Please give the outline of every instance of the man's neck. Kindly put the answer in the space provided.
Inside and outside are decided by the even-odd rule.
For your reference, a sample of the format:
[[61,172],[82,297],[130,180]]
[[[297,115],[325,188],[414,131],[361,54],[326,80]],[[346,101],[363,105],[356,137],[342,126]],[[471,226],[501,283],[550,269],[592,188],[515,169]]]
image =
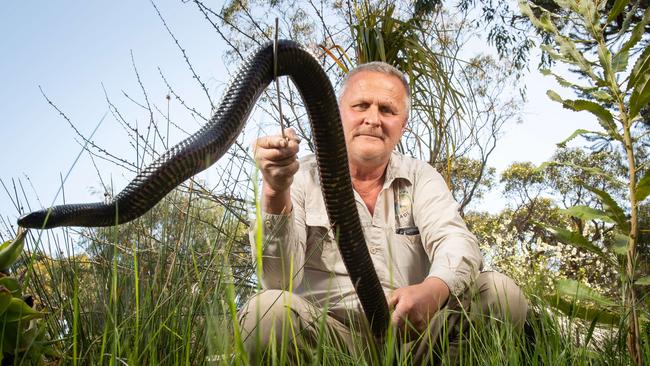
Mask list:
[[356,181],[362,182],[383,181],[384,176],[389,162],[389,157],[383,158],[380,160],[364,160],[358,161],[348,156],[351,178]]
[[385,178],[385,174],[388,164],[388,160],[379,164],[372,164],[367,162],[366,164],[356,164],[350,161],[350,170],[353,187],[361,197],[366,205],[371,215],[374,215],[374,209],[378,196],[382,189]]

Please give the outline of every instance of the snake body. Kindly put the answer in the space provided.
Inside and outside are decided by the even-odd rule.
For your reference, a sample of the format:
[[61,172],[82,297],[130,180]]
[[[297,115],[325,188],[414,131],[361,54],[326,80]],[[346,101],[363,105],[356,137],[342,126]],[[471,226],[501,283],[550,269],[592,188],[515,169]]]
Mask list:
[[[173,147],[137,175],[111,202],[61,205],[27,214],[18,219],[18,224],[23,227],[47,229],[62,226],[84,226],[89,227],[110,226],[131,221],[147,212],[168,193],[187,179],[211,166],[228,150],[242,130],[254,105],[262,92],[273,79],[273,45],[269,42],[245,59],[238,72],[232,79],[218,108],[208,123],[194,134]],[[324,199],[332,230],[337,234],[339,249],[366,316],[375,335],[382,336],[388,324],[389,313],[384,294],[368,252],[356,207],[347,160],[346,148],[335,93],[327,76],[315,58],[297,43],[282,39],[277,45],[278,76],[289,75],[303,98],[311,124]]]

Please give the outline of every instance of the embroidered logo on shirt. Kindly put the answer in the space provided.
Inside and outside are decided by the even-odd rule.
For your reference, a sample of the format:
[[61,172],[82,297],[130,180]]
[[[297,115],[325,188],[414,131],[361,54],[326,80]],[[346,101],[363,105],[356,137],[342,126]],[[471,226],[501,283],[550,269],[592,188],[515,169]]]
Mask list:
[[412,208],[412,199],[411,195],[409,191],[405,189],[400,189],[398,193],[398,198],[395,204],[395,208],[397,215],[398,220],[400,224],[409,224],[409,219],[411,214]]

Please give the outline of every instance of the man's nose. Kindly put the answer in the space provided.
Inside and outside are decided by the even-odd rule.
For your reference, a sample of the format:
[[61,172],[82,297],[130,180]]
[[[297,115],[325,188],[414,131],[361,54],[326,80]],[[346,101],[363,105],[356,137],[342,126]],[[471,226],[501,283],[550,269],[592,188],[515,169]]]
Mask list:
[[377,107],[375,106],[371,106],[366,112],[365,119],[364,123],[374,126],[378,126],[380,123],[380,115]]

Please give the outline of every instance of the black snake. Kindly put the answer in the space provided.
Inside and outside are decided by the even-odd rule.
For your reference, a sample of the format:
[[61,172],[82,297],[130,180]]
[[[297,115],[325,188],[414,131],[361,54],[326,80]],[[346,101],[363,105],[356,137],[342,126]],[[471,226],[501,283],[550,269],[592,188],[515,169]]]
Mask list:
[[[89,227],[110,226],[131,221],[148,211],[168,193],[187,179],[211,166],[228,150],[242,130],[249,115],[259,96],[273,79],[273,43],[268,43],[247,58],[229,85],[217,110],[207,124],[194,134],[172,148],[141,172],[109,203],[93,203],[61,205],[27,214],[19,218],[18,223],[21,227],[47,229],[62,226],[85,226]],[[389,319],[387,302],[367,249],[356,206],[347,161],[347,156],[342,127],[335,94],[328,77],[316,59],[298,44],[292,41],[282,40],[277,43],[278,76],[286,75],[291,77],[303,98],[311,124],[324,199],[332,230],[338,235],[340,252],[374,334],[380,336],[385,332]]]

